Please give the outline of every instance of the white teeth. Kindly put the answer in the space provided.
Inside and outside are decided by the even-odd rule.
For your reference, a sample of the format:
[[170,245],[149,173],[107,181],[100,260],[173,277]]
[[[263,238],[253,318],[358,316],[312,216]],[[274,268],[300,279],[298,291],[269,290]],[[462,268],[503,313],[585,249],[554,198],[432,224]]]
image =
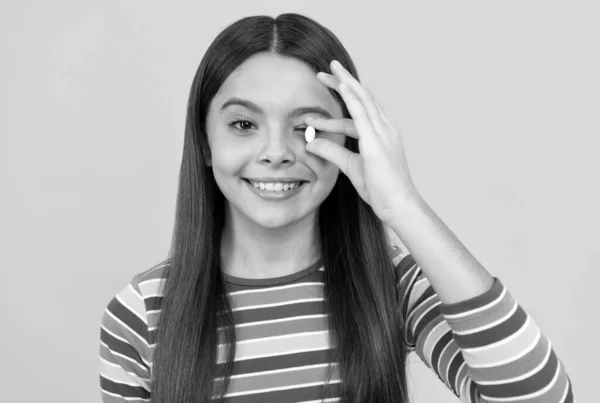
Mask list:
[[257,182],[251,181],[251,184],[256,188],[261,190],[265,190],[271,192],[278,192],[291,190],[296,188],[300,186],[300,182],[291,183],[287,182]]

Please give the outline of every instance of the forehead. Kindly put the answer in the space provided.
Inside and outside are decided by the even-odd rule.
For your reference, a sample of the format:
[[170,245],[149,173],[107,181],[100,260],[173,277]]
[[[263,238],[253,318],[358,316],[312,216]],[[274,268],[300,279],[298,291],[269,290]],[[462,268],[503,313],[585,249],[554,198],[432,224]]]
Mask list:
[[336,115],[341,115],[341,109],[338,103],[325,86],[317,80],[316,73],[311,66],[301,60],[272,53],[259,53],[249,58],[230,74],[221,87],[213,100],[220,105],[230,97],[237,97],[250,100],[267,110],[286,110],[307,104],[313,104],[320,105]]

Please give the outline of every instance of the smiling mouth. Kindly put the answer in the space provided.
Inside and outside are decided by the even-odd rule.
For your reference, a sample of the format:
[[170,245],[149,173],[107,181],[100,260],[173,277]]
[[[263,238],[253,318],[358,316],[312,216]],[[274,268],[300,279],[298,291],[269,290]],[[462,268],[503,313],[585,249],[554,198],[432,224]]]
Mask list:
[[274,182],[268,182],[256,181],[250,180],[246,178],[242,178],[243,180],[257,189],[266,191],[271,192],[284,192],[295,189],[307,183],[307,181],[296,181],[292,182],[288,181]]

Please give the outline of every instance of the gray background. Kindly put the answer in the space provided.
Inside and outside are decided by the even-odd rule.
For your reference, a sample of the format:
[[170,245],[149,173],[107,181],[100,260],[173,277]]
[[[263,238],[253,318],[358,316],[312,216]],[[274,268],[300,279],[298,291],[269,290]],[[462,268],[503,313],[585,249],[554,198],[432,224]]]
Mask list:
[[[577,1],[427,2],[269,1],[172,1],[96,1],[35,1],[3,2],[0,11],[1,75],[0,233],[3,281],[0,368],[2,402],[99,402],[98,355],[100,317],[110,298],[136,274],[166,257],[172,230],[187,97],[192,78],[207,46],[226,25],[246,15],[301,12],[331,28],[349,50],[364,81],[402,132],[412,176],[426,201],[492,273],[499,277],[549,337],[572,378],[579,402],[593,401],[599,354],[598,307],[599,175],[597,110],[599,106],[598,3]],[[415,355],[411,360],[414,402],[457,401]]]

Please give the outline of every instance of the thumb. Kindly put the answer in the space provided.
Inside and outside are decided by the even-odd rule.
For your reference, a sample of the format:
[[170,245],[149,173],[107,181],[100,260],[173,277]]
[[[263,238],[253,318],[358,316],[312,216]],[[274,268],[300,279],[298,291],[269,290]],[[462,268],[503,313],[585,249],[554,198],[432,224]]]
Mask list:
[[313,154],[314,154],[335,164],[346,176],[349,176],[349,169],[353,158],[357,158],[359,154],[356,154],[347,149],[343,146],[329,140],[322,138],[316,138],[311,142],[306,144],[306,150]]

